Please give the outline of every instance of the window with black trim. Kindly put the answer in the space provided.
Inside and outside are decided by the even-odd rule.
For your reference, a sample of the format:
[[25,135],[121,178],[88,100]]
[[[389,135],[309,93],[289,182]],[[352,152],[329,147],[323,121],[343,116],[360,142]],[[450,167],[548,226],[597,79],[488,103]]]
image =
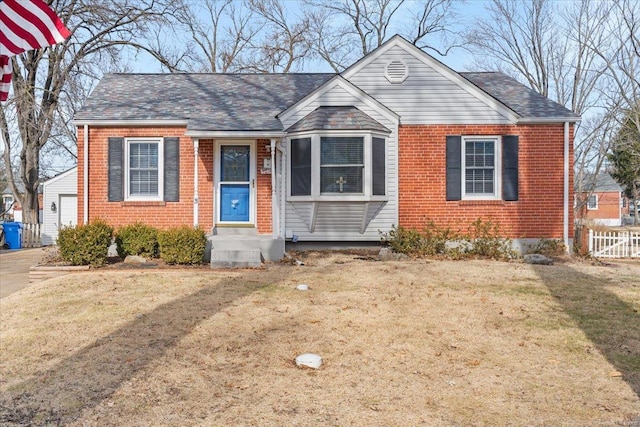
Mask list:
[[327,132],[290,138],[289,166],[290,178],[289,196],[294,197],[308,196],[313,198],[353,196],[358,197],[386,196],[386,138],[364,132]]
[[446,137],[446,200],[495,200],[518,201],[518,154],[519,138],[515,135],[491,136],[482,136],[478,135],[468,136],[452,135]]
[[180,200],[180,139],[176,137],[144,137],[136,138],[108,137],[108,198],[109,202],[120,201],[155,201],[176,202]]

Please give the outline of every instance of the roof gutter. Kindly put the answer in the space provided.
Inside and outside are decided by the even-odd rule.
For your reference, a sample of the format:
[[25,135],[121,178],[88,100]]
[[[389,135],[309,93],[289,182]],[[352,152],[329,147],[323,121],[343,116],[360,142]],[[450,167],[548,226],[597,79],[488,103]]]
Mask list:
[[544,118],[527,117],[523,118],[519,118],[517,121],[517,124],[533,124],[562,123],[575,123],[580,121],[582,119],[579,117],[554,117]]
[[282,138],[286,133],[282,131],[241,131],[218,131],[196,130],[188,130],[184,133],[187,136],[204,139],[205,138]]
[[115,126],[119,127],[136,126],[185,126],[188,124],[188,120],[184,119],[178,120],[74,120],[74,126],[81,126],[87,125],[92,126]]

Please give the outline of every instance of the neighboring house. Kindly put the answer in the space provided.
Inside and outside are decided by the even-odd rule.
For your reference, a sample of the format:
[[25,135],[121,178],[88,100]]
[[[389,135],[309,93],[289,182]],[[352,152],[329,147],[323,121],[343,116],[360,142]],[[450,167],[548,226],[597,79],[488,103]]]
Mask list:
[[14,216],[14,197],[10,188],[8,187],[3,190],[2,195],[2,204],[0,207],[0,221],[13,221]]
[[44,206],[42,218],[42,223],[41,240],[43,245],[52,245],[56,243],[59,228],[67,226],[73,226],[77,225],[78,211],[77,184],[78,180],[77,168],[73,168],[48,180],[43,183],[43,200]]
[[433,219],[438,225],[465,229],[478,218],[496,221],[504,236],[520,241],[553,237],[571,244],[573,217],[573,125],[580,117],[501,73],[457,73],[397,35],[340,74],[109,74],[102,79],[75,118],[78,129],[78,220],[81,224],[100,217],[117,227],[140,220],[163,228],[184,224],[199,226],[211,234],[214,252],[231,246],[216,241],[230,235],[236,240],[264,239],[260,250],[265,260],[282,257],[286,242],[323,241],[343,242],[376,241],[394,226],[423,228]]
[[[14,199],[12,191],[9,186],[2,191],[2,206],[0,210],[0,214],[3,214],[0,221],[9,221],[22,222],[23,218],[22,207],[18,201]],[[38,200],[39,208],[39,218],[41,221],[43,212],[42,208],[43,204],[41,188],[39,188]],[[24,187],[21,183],[17,183],[18,191],[22,193],[24,192]]]
[[581,191],[580,193],[576,187],[576,199],[579,203],[579,207],[578,218],[599,225],[614,226],[618,226],[622,225],[623,215],[628,215],[628,200],[625,198],[622,187],[607,173],[595,174],[585,174],[582,180]]

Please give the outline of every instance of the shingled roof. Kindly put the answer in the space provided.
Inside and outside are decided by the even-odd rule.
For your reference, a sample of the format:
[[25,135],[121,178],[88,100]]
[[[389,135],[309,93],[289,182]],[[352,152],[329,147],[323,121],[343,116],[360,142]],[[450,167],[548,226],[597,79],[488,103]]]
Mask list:
[[508,76],[498,72],[461,72],[459,74],[484,91],[518,114],[521,118],[534,119],[566,118],[579,119],[580,116],[561,105],[545,97]]
[[74,118],[78,121],[89,120],[106,120],[110,121],[127,120],[133,121],[152,120],[188,120],[187,130],[254,131],[282,131],[282,125],[276,115],[329,80],[335,74],[317,73],[299,74],[106,74]]
[[[583,175],[582,182],[582,191],[590,191],[591,189],[595,192],[619,192],[623,191],[622,187],[607,173],[601,173],[596,175],[588,173]],[[575,186],[578,190],[578,182],[576,182]]]
[[313,111],[290,127],[285,131],[290,132],[296,132],[320,130],[368,130],[386,133],[392,132],[377,121],[353,106],[330,106],[328,107],[320,107]]
[[[185,121],[188,131],[283,131],[282,124],[277,115],[320,87],[335,75],[331,73],[292,73],[288,74],[108,74],[104,76],[75,117],[75,121]],[[525,119],[579,119],[578,115],[503,74],[495,72],[465,72],[460,75]],[[336,120],[338,110],[323,110],[292,129],[298,130],[312,126],[330,126],[330,122]],[[359,115],[351,126],[375,127],[379,125],[368,123],[366,118]],[[348,115],[341,119],[345,126]],[[350,120],[354,119],[356,113],[352,111]]]

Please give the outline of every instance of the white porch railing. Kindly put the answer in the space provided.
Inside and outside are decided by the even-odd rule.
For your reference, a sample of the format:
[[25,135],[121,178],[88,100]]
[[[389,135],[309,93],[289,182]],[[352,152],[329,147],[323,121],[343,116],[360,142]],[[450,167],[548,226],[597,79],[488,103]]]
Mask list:
[[613,231],[598,231],[589,229],[589,251],[592,256],[599,258],[640,258],[640,231],[625,230]]

